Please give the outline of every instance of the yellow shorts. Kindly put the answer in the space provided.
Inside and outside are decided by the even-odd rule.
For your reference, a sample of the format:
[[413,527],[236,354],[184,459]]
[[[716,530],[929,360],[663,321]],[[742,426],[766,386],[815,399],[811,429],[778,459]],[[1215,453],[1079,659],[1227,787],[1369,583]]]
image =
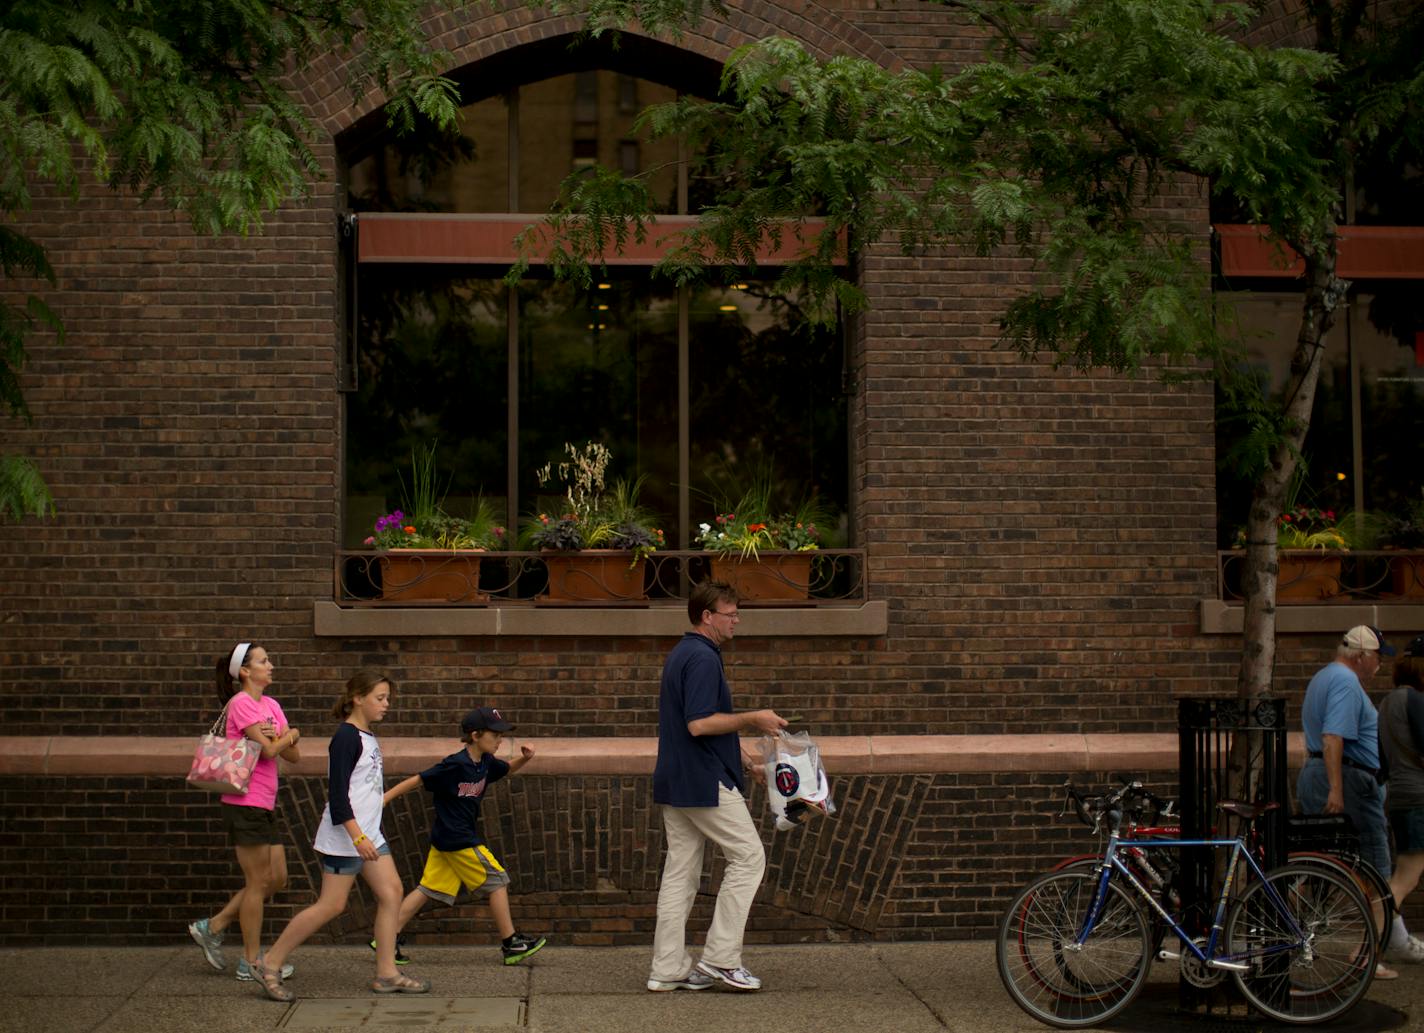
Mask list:
[[477,892],[490,893],[509,884],[509,877],[498,861],[486,847],[482,845],[449,852],[430,848],[419,886],[420,890],[432,899],[450,905],[455,903],[463,888],[473,894]]

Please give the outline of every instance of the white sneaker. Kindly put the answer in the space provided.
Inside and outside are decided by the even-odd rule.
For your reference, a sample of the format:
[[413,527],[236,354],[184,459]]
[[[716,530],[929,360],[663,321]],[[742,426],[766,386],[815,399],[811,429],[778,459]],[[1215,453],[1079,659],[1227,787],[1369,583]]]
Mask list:
[[715,981],[712,977],[694,968],[682,979],[670,981],[657,980],[650,978],[647,983],[647,990],[655,992],[664,992],[680,990],[702,990],[711,987]]
[[1390,945],[1385,952],[1385,958],[1390,961],[1415,964],[1424,963],[1424,942],[1413,935],[1408,935],[1404,944],[1399,946]]
[[702,972],[731,989],[742,991],[755,991],[760,989],[762,984],[760,979],[756,977],[743,967],[732,969],[717,968],[704,961],[699,961],[697,967]]

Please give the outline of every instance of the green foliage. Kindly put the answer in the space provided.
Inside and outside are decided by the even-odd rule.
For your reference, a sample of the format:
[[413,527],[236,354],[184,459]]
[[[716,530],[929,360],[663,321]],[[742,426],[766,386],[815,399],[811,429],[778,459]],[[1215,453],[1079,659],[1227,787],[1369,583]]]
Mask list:
[[98,177],[147,199],[158,196],[189,215],[196,229],[208,233],[259,229],[264,213],[303,193],[321,169],[311,147],[315,127],[285,83],[291,69],[331,52],[354,51],[348,86],[358,99],[373,88],[391,96],[387,117],[396,129],[409,128],[420,115],[444,127],[454,123],[458,96],[454,83],[436,74],[442,57],[429,49],[418,26],[423,5],[409,0],[304,0],[280,5],[244,0],[216,0],[196,5],[171,0],[137,3],[16,0],[0,16],[0,67],[7,68],[6,87],[0,95],[0,206],[9,213],[29,207],[31,178],[53,182],[73,195],[79,188],[78,155],[88,156]]
[[611,458],[611,452],[599,442],[587,442],[584,446],[564,445],[568,460],[544,465],[538,472],[539,484],[545,485],[557,480],[565,486],[563,511],[554,516],[541,512],[530,518],[521,534],[521,544],[538,550],[573,551],[588,548],[632,550],[635,562],[665,545],[664,532],[656,525],[658,518],[638,502],[643,482],[641,477],[633,481],[616,480],[611,487],[605,487],[605,477]]
[[[1253,481],[1293,463],[1308,422],[1308,387],[1321,345],[1306,338],[1285,392],[1273,398],[1246,364],[1231,319],[1217,309],[1203,255],[1188,243],[1200,232],[1174,217],[1174,195],[1195,181],[1315,265],[1319,287],[1304,294],[1301,324],[1322,339],[1345,287],[1332,272],[1345,183],[1375,164],[1408,171],[1424,158],[1424,14],[1416,4],[1386,12],[1362,0],[1308,0],[1301,26],[1314,32],[1313,47],[1253,46],[1244,41],[1259,5],[1198,0],[943,0],[986,29],[986,58],[953,74],[919,68],[890,69],[849,56],[817,60],[798,43],[772,37],[743,48],[727,63],[718,101],[687,98],[646,111],[642,122],[653,136],[681,135],[703,164],[691,172],[716,186],[713,202],[658,269],[682,283],[715,269],[752,266],[757,246],[803,227],[808,214],[824,217],[827,229],[783,275],[783,287],[803,287],[813,318],[865,303],[834,267],[844,250],[889,243],[909,252],[954,243],[984,255],[1018,254],[1032,261],[1033,280],[1006,304],[1001,339],[1027,356],[1047,353],[1057,365],[1131,373],[1149,362],[1168,378],[1212,377],[1218,385],[1223,421],[1239,430],[1227,450],[1236,475]],[[620,245],[620,217],[639,235],[657,232],[637,188],[609,173],[572,182],[549,220],[557,272],[573,277]],[[642,4],[601,0],[601,25],[641,16]],[[681,18],[717,13],[691,1]],[[671,18],[682,5],[670,3],[658,9]]]
[[[1247,48],[1223,30],[1244,21],[1247,8],[1201,0],[1098,0],[1094,2],[957,4],[993,30],[989,59],[952,76],[845,57],[819,61],[793,40],[770,38],[742,49],[726,65],[719,102],[686,98],[645,112],[642,125],[654,136],[683,135],[702,164],[691,173],[718,185],[715,202],[669,251],[658,271],[684,283],[715,265],[752,267],[758,245],[799,231],[811,213],[825,219],[826,233],[806,239],[803,259],[785,268],[779,290],[803,289],[813,317],[830,321],[838,308],[859,308],[865,300],[834,268],[845,252],[889,240],[909,253],[941,243],[962,242],[984,255],[1009,246],[1033,259],[1038,279],[1003,314],[1004,339],[1027,354],[1046,352],[1075,367],[1132,371],[1152,357],[1211,372],[1227,349],[1212,318],[1208,274],[1163,201],[1176,175],[1198,175],[1243,198],[1252,215],[1281,227],[1286,239],[1319,246],[1336,188],[1311,139],[1329,124],[1314,92],[1337,67],[1330,57],[1310,50]],[[606,254],[652,233],[651,200],[639,181],[605,172],[571,179],[549,222],[551,259],[559,275],[583,278]],[[601,4],[605,19],[621,6],[630,16],[638,5]]]
[[1384,516],[1380,533],[1385,545],[1392,548],[1417,550],[1424,547],[1424,488],[1421,492],[1410,500],[1402,511]]
[[[353,53],[347,86],[357,99],[373,88],[390,98],[386,111],[392,127],[407,131],[421,118],[444,130],[456,121],[458,92],[454,83],[437,73],[445,58],[430,49],[420,28],[424,4],[415,0],[293,0],[279,4],[250,0],[79,0],[9,0],[0,14],[0,217],[29,209],[35,182],[53,183],[69,196],[77,196],[85,167],[107,185],[185,212],[197,232],[249,232],[260,229],[266,213],[303,194],[322,171],[311,144],[317,133],[300,97],[289,91],[290,71],[334,52]],[[13,415],[28,415],[19,386],[27,333],[36,322],[59,329],[55,314],[33,295],[22,310],[0,301],[0,401]],[[55,281],[41,248],[8,227],[0,226],[0,255],[6,280],[23,274]],[[0,469],[0,498],[29,498],[39,477],[32,465],[7,465]]]
[[824,530],[831,525],[832,515],[816,493],[801,494],[794,485],[779,476],[767,461],[725,465],[705,473],[713,488],[712,501],[716,512],[711,520],[701,523],[695,541],[707,551],[740,554],[741,558],[756,557],[761,549],[814,550],[821,546]]
[[19,520],[29,515],[42,518],[54,514],[54,505],[50,491],[33,463],[26,457],[0,456],[0,519]]
[[418,450],[412,449],[408,481],[405,475],[400,475],[403,504],[410,520],[418,525],[430,523],[440,511],[448,483],[441,484],[436,458],[438,443],[433,442]]
[[376,520],[373,533],[364,543],[381,549],[400,548],[493,549],[505,545],[506,531],[499,523],[493,506],[483,497],[476,498],[467,516],[454,516],[445,511],[445,502],[450,476],[443,477],[437,462],[438,442],[431,443],[411,450],[409,474],[398,473],[401,486],[403,508],[381,516]]

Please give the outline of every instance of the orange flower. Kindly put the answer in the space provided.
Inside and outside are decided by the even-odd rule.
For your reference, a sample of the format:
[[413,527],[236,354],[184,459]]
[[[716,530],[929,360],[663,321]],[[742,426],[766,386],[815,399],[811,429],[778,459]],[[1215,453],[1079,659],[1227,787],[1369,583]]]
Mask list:
[[415,526],[407,526],[403,528],[404,533],[411,535],[413,535],[417,533]]
[[765,529],[767,525],[763,523],[748,524],[748,531],[755,533]]

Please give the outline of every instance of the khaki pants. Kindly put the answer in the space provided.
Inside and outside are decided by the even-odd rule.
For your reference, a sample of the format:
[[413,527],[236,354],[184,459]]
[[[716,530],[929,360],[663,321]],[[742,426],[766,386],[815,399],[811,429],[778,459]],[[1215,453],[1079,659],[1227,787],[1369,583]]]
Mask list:
[[662,807],[667,849],[657,908],[657,921],[651,979],[676,981],[690,973],[694,961],[686,949],[686,925],[700,882],[705,842],[710,841],[723,851],[726,865],[701,960],[715,967],[733,969],[740,967],[744,932],[750,908],[765,871],[765,851],[744,799],[737,791],[719,786],[719,806],[703,808]]

